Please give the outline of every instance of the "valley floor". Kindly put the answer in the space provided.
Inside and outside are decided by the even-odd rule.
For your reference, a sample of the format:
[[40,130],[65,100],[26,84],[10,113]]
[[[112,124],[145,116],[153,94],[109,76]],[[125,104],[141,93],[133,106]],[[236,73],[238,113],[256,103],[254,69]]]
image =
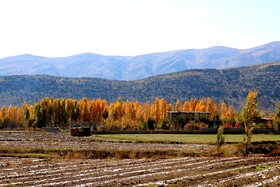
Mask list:
[[280,186],[280,156],[271,157],[261,154],[256,154],[245,157],[234,154],[230,156],[223,155],[222,157],[212,154],[216,148],[214,145],[204,144],[137,143],[120,141],[103,140],[95,137],[74,137],[69,135],[69,133],[49,133],[41,131],[0,131],[0,187],[3,186],[245,186]]

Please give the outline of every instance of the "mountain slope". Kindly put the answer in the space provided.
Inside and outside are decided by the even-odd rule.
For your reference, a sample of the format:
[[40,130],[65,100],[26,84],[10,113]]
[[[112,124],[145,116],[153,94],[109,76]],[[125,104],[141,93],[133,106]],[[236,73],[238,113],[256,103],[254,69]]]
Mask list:
[[214,69],[198,70],[191,70],[157,76],[136,81],[116,81],[94,78],[73,78],[57,77],[45,75],[19,76],[6,76],[0,77],[0,101],[1,105],[21,105],[26,99],[30,104],[40,100],[44,97],[65,98],[72,98],[79,99],[86,97],[90,99],[99,98],[105,99],[109,102],[115,100],[120,96],[124,99],[137,100],[143,102],[152,101],[157,97],[162,97],[171,102],[175,102],[177,98],[183,101],[193,97],[199,99],[203,97],[211,97],[217,102],[225,101],[226,103],[234,106],[237,111],[244,105],[246,96],[249,90],[255,90],[259,91],[259,108],[271,112],[275,112],[277,104],[280,100],[280,62],[272,63],[247,67],[216,70]]
[[157,75],[193,69],[218,69],[232,67],[237,67],[249,65],[253,65],[271,62],[280,61],[280,42],[273,42],[268,44],[253,48],[243,50],[225,47],[214,47],[203,49],[191,49],[141,55],[129,57],[123,56],[107,56],[89,53],[60,58],[50,58],[27,55],[22,55],[0,59],[0,76],[13,75],[28,75],[43,74],[67,77],[89,77],[102,78],[114,80],[137,80]]

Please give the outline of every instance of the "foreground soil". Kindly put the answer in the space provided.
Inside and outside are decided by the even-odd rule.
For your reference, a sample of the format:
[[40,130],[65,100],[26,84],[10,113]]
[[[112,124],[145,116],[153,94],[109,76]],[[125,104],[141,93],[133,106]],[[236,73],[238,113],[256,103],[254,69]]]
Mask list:
[[[250,155],[246,157],[233,155],[229,157],[204,156],[198,153],[208,153],[215,150],[215,146],[204,144],[173,144],[151,143],[137,143],[125,142],[103,141],[89,137],[73,137],[66,133],[57,133],[16,131],[10,132],[4,131],[0,131],[0,187],[3,186],[222,186],[280,186],[280,156],[269,157],[262,154],[254,155]],[[172,152],[196,152],[191,158],[188,154],[176,154],[172,156]],[[99,151],[103,155],[108,152],[108,155],[100,157],[92,154]],[[156,155],[161,152],[163,155]],[[139,152],[144,154],[139,156]]]
[[125,159],[121,160],[109,159],[97,159],[51,160],[24,158],[4,158],[0,158],[0,186],[245,186],[280,186],[280,157],[225,157],[221,158],[201,157],[192,157],[161,159]]

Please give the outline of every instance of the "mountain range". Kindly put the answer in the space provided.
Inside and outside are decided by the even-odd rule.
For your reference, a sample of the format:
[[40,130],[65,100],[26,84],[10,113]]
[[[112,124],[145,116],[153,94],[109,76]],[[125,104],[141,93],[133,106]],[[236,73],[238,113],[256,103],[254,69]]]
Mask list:
[[260,64],[264,63],[280,61],[280,42],[273,42],[267,44],[249,49],[238,49],[219,46],[202,49],[194,49],[180,50],[167,52],[147,54],[135,56],[108,56],[90,53],[86,53],[67,57],[51,58],[29,55],[28,54],[9,57],[0,59],[0,76],[15,75],[40,75],[44,74],[49,75],[67,77],[88,77],[101,78],[113,80],[138,80],[157,75],[193,69],[221,69],[226,68]]
[[105,99],[109,102],[116,100],[121,96],[125,101],[126,99],[143,102],[149,101],[153,102],[156,97],[164,98],[173,103],[178,99],[182,101],[192,98],[197,99],[211,97],[218,103],[225,101],[227,105],[232,105],[235,109],[240,111],[245,102],[246,97],[249,90],[257,90],[259,93],[258,97],[259,109],[269,112],[276,112],[278,102],[280,102],[280,62],[276,62],[258,65],[235,68],[219,69],[199,69],[189,70],[161,75],[139,80],[131,81],[122,81],[94,78],[75,78],[59,77],[47,75],[24,75],[0,76],[0,106],[5,105],[7,106],[11,104],[21,106],[25,100],[30,104],[40,101],[43,97],[68,98],[80,99],[86,96],[89,100],[98,98]]

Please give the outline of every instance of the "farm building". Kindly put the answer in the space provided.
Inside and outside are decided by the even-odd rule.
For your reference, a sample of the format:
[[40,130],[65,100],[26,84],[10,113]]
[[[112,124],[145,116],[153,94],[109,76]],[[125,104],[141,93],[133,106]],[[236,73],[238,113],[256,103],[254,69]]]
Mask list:
[[168,111],[167,114],[168,112],[168,117],[169,121],[173,121],[180,116],[185,121],[183,122],[188,122],[190,120],[200,121],[204,121],[208,120],[209,116],[210,116],[210,112],[194,112],[178,111]]
[[262,117],[264,118],[259,117],[255,117],[254,122],[260,126],[258,127],[272,128],[273,124],[272,126],[273,122],[273,119],[268,117]]

